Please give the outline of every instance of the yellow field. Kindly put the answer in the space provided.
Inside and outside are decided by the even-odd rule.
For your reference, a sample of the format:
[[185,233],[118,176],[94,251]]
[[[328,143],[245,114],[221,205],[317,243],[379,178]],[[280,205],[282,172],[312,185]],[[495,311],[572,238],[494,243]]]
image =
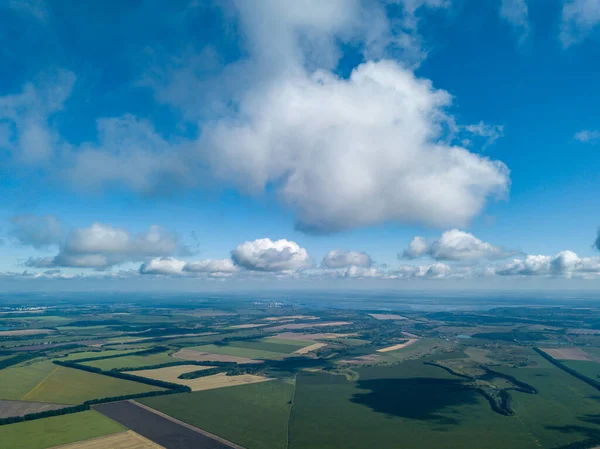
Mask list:
[[186,384],[194,391],[201,391],[233,386],[239,385],[256,383],[274,380],[275,379],[261,376],[247,374],[234,376],[227,376],[226,373],[220,373],[215,375],[186,381]]
[[269,321],[273,321],[292,320],[301,319],[312,320],[316,320],[320,317],[301,315],[294,315],[292,316],[286,316],[272,317],[268,317],[264,318],[264,320]]
[[184,385],[188,385],[188,382],[192,382],[197,379],[180,379],[178,378],[181,374],[213,368],[213,366],[180,365],[182,366],[175,366],[155,369],[131,371],[125,373],[128,374],[168,382]]
[[314,351],[326,346],[328,345],[325,343],[316,343],[299,349],[294,352],[294,354],[306,354],[312,351]]
[[254,383],[272,380],[263,376],[249,375],[249,374],[233,376],[228,376],[224,373],[193,379],[179,379],[178,376],[185,373],[212,368],[212,366],[200,367],[202,366],[183,365],[150,370],[132,371],[127,373],[129,374],[174,383],[190,387],[192,391],[199,391],[237,385]]
[[266,324],[262,324],[253,323],[249,324],[247,324],[233,325],[226,328],[228,329],[248,329],[262,327],[268,325]]
[[400,344],[395,345],[377,350],[377,352],[388,352],[397,350],[402,349],[415,343],[419,340],[417,339],[409,339],[407,342]]
[[163,447],[130,430],[126,432],[111,435],[82,441],[65,445],[57,446],[51,449],[161,449]]
[[14,330],[0,331],[0,337],[15,336],[37,335],[38,334],[48,334],[56,332],[50,329],[24,329],[22,330]]
[[383,314],[371,313],[370,316],[378,320],[406,320],[407,318],[403,316],[395,314]]

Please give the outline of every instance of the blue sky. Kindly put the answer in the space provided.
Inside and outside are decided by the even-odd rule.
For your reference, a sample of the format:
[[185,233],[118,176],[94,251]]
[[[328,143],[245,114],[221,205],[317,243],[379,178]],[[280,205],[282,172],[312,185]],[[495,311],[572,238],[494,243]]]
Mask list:
[[600,148],[599,85],[600,57],[600,0],[408,0],[256,1],[230,0],[142,1],[0,0],[0,189],[0,285],[29,285],[39,281],[59,290],[68,282],[126,279],[131,288],[152,278],[157,286],[202,288],[216,281],[238,286],[255,281],[318,282],[320,286],[362,280],[394,288],[413,284],[423,288],[449,281],[468,287],[488,285],[590,287],[600,280],[600,243],[597,239]]

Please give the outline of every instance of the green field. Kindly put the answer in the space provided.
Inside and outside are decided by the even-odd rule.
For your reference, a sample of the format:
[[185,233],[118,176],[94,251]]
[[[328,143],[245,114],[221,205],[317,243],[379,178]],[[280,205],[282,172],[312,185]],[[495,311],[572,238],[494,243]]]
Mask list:
[[0,399],[11,400],[19,400],[26,395],[50,374],[57,366],[49,361],[44,361],[28,365],[16,366],[0,370]]
[[522,449],[555,448],[600,435],[600,428],[592,419],[598,412],[597,391],[540,359],[540,367],[502,370],[540,389],[540,394],[534,395],[512,392],[515,416],[502,416],[493,412],[485,399],[474,390],[462,388],[457,378],[438,368],[425,365],[420,361],[408,361],[396,366],[357,369],[361,378],[356,382],[348,382],[345,377],[319,373],[302,373],[298,379],[292,415],[290,449],[361,448],[366,447],[416,449],[427,447],[461,448],[476,447],[491,449],[512,447]]
[[125,431],[124,427],[97,412],[91,410],[73,414],[46,418],[8,425],[0,426],[0,448],[5,449],[43,449]]
[[133,355],[107,359],[85,362],[82,364],[98,368],[106,371],[111,369],[134,368],[157,365],[177,361],[177,360],[173,358],[166,352],[154,354],[137,356]]
[[239,444],[249,449],[286,449],[287,425],[291,400],[294,388],[292,384],[280,381],[267,382],[184,394],[145,398],[139,401],[162,412]]
[[304,342],[301,344],[292,344],[290,340],[276,341],[279,339],[272,339],[270,342],[265,339],[259,339],[261,340],[249,341],[237,341],[232,343],[231,345],[238,348],[263,351],[284,354],[289,354],[301,348],[312,344],[312,342]]
[[281,345],[287,345],[292,346],[297,348],[301,348],[309,345],[314,343],[314,341],[303,340],[299,340],[287,339],[275,337],[266,337],[261,340],[267,343],[273,343]]
[[600,373],[600,363],[592,361],[566,360],[560,361],[565,365],[594,380],[599,381]]
[[253,349],[246,347],[240,347],[229,345],[204,345],[200,346],[196,346],[188,348],[198,351],[231,356],[240,357],[275,360],[280,359],[286,354],[283,353],[270,351],[259,349]]
[[13,367],[0,371],[0,399],[21,400],[36,402],[48,402],[64,404],[79,404],[87,400],[100,398],[142,393],[161,389],[153,386],[92,373],[70,368],[61,367],[48,361],[44,361],[27,366],[19,367]]
[[109,356],[113,356],[130,354],[136,351],[127,349],[129,350],[119,350],[97,351],[87,351],[81,352],[71,353],[64,357],[59,358],[59,360],[66,361],[73,361],[86,358],[102,357]]

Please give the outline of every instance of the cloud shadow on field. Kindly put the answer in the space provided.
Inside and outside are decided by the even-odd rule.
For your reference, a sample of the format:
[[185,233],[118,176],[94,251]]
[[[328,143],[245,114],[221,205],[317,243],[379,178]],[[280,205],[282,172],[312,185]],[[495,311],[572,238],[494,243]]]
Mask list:
[[455,425],[460,423],[458,417],[447,416],[451,414],[459,415],[452,408],[457,406],[478,403],[477,391],[464,385],[462,381],[452,379],[418,378],[393,379],[377,379],[358,381],[357,387],[370,392],[354,394],[351,400],[354,403],[364,405],[377,412],[399,417],[420,420],[432,421],[441,425]]

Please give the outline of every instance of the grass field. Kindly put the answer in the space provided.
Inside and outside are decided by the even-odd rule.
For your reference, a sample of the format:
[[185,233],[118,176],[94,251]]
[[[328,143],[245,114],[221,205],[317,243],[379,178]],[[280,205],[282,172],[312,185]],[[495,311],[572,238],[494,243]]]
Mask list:
[[[281,359],[285,354],[283,353],[270,351],[259,349],[254,349],[247,347],[240,347],[229,345],[204,345],[200,346],[197,346],[186,348],[202,352],[218,354],[239,357],[254,359],[267,359],[274,360]],[[291,349],[294,347],[286,346]]]
[[65,361],[73,361],[85,358],[101,357],[108,356],[113,356],[129,354],[136,351],[132,350],[110,350],[108,351],[87,351],[68,354],[66,357],[59,359]]
[[129,356],[85,362],[83,364],[101,369],[106,371],[112,369],[131,368],[135,368],[173,362],[173,358],[169,356],[167,352],[162,353],[138,356],[133,355]]
[[60,404],[78,404],[91,399],[141,393],[149,391],[160,390],[159,388],[131,381],[123,380],[70,368],[61,367],[48,361],[44,361],[27,366],[11,368],[0,371],[0,399],[23,400],[37,402],[48,402]]
[[599,381],[600,371],[600,363],[595,362],[593,361],[565,360],[561,362],[567,366],[592,379]]
[[382,366],[356,369],[360,377],[356,382],[347,381],[345,377],[321,373],[302,373],[298,378],[291,422],[290,449],[325,449],[342,447],[349,449],[369,447],[386,448],[421,449],[425,447],[501,449],[511,447],[522,449],[557,448],[592,437],[599,436],[597,391],[554,367],[540,358],[538,368],[505,368],[504,371],[538,388],[540,394],[534,395],[512,392],[515,416],[502,416],[493,412],[486,400],[474,390],[462,388],[459,379],[440,369],[425,365],[420,361],[407,361],[396,366]]
[[127,430],[119,424],[94,411],[86,411],[79,413],[47,418],[8,425],[0,426],[0,440],[2,449],[43,449],[124,431]]
[[515,376],[520,380],[528,383],[540,390],[538,395],[530,395],[519,393],[513,393],[513,407],[523,424],[535,437],[543,447],[556,447],[591,437],[596,438],[596,444],[600,445],[600,428],[598,418],[599,409],[598,404],[598,391],[565,372],[554,366],[544,359],[536,355],[531,355],[532,359],[536,362],[536,367],[516,368],[501,368],[496,370]]
[[383,353],[385,358],[390,361],[400,361],[422,357],[426,355],[432,354],[451,347],[452,345],[444,340],[431,338],[422,338],[415,343],[403,349],[386,353]]
[[311,343],[310,341],[289,339],[274,337],[266,337],[261,340],[268,343],[275,343],[279,345],[287,345],[299,348],[306,346]]
[[20,400],[51,373],[57,366],[48,360],[28,365],[12,367],[0,370],[0,399],[15,400]]
[[284,342],[280,342],[275,339],[268,341],[265,339],[261,339],[254,341],[241,341],[233,342],[231,345],[235,347],[247,349],[271,352],[285,354],[289,354],[302,347],[307,346],[307,344],[300,345],[292,344],[288,341]]
[[294,388],[292,384],[279,381],[261,383],[185,394],[140,399],[140,402],[187,423],[203,429],[250,449],[285,449],[286,445],[289,410]]

